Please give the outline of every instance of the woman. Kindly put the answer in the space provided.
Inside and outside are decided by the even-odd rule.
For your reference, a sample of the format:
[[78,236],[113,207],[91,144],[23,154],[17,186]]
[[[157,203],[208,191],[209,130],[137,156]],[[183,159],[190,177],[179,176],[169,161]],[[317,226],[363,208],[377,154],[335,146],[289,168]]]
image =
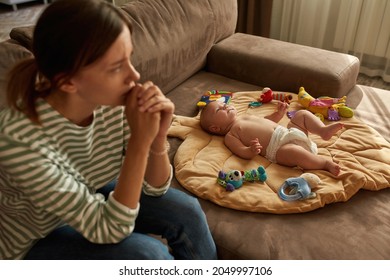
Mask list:
[[[172,177],[172,168],[168,158],[167,133],[174,110],[174,104],[151,82],[139,84],[140,75],[131,64],[132,47],[130,24],[121,11],[105,1],[93,0],[60,0],[52,3],[41,15],[34,30],[33,51],[34,57],[18,64],[10,73],[7,95],[10,108],[0,111],[0,259],[216,259],[216,250],[205,217],[196,199],[169,187]],[[167,240],[168,246],[147,234],[161,235]]]

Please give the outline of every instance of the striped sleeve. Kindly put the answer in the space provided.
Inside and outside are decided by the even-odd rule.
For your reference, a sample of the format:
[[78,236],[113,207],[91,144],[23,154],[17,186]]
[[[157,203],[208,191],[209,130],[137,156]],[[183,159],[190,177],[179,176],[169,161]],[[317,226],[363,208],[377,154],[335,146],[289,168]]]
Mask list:
[[135,219],[138,213],[138,209],[125,209],[121,207],[111,199],[106,202],[100,194],[93,194],[89,188],[81,182],[75,179],[75,176],[62,167],[61,163],[50,157],[50,152],[46,158],[42,154],[32,150],[21,143],[12,142],[2,137],[0,141],[0,159],[2,168],[8,175],[23,193],[31,202],[36,207],[55,216],[76,229],[92,242],[97,243],[115,243],[120,241],[126,236],[130,234],[134,228]]
[[133,231],[138,209],[125,209],[117,204],[113,199],[104,200],[103,195],[95,194],[95,190],[103,186],[118,176],[122,164],[124,137],[128,132],[123,122],[123,109],[118,107],[113,109],[105,107],[95,113],[94,123],[89,127],[77,127],[61,116],[46,103],[41,101],[39,112],[45,126],[34,125],[24,116],[9,110],[0,111],[1,128],[0,133],[0,205],[2,220],[0,224],[9,229],[4,238],[0,235],[0,239],[5,240],[16,239],[10,249],[21,244],[26,248],[31,240],[42,238],[60,224],[66,223],[73,227],[93,243],[117,243]]

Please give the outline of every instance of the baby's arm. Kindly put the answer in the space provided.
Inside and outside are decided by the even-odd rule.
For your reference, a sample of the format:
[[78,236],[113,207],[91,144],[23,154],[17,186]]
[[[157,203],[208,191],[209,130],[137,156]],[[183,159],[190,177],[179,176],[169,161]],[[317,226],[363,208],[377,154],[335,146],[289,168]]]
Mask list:
[[251,159],[255,156],[259,154],[260,154],[262,147],[257,138],[251,141],[251,145],[249,146],[245,146],[241,141],[241,140],[236,137],[231,133],[229,131],[229,133],[225,135],[224,142],[225,140],[225,145],[230,149],[232,153],[242,158],[247,159]]
[[277,111],[267,116],[265,116],[265,118],[275,122],[276,123],[278,123],[283,117],[286,113],[288,106],[289,105],[285,102],[278,101],[277,106]]

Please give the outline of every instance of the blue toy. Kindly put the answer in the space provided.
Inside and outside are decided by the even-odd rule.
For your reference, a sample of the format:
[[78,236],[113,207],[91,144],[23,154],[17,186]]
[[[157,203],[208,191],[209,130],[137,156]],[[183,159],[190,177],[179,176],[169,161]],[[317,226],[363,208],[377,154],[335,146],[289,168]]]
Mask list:
[[256,169],[252,169],[244,171],[236,170],[232,170],[225,173],[223,170],[219,171],[217,180],[218,184],[224,187],[228,191],[234,191],[242,186],[244,182],[253,182],[258,181],[262,182],[266,181],[267,177],[265,169],[263,166],[260,166]]
[[287,178],[280,188],[278,193],[281,199],[287,201],[292,201],[308,199],[316,197],[316,193],[312,192],[312,188],[317,187],[321,182],[320,178],[316,175],[311,173],[305,173],[298,177]]

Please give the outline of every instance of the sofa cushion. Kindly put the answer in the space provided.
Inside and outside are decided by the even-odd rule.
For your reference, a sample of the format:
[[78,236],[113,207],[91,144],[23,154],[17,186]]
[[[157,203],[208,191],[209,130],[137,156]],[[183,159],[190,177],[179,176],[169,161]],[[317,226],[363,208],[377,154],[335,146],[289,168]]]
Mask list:
[[143,0],[131,2],[121,7],[133,22],[133,40],[134,48],[133,63],[135,67],[141,74],[141,80],[151,80],[165,92],[169,91],[205,66],[207,54],[214,43],[234,33],[237,16],[236,1],[232,0],[226,1],[205,0],[191,1],[184,0],[174,1],[170,0],[158,1]]
[[359,70],[359,59],[350,55],[320,49],[241,33],[236,33],[213,47],[209,53],[207,66],[209,71],[232,78],[250,83],[272,88],[275,90],[286,91],[297,93],[300,86],[304,85],[307,90],[315,97],[324,96],[340,97],[345,95],[355,86],[357,77]]

